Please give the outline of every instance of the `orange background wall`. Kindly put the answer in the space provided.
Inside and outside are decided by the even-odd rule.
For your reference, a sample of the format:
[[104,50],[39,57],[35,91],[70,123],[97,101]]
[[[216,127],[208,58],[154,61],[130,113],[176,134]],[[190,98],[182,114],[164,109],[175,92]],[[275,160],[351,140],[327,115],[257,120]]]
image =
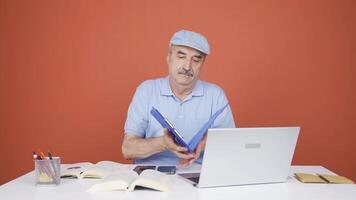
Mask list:
[[183,28],[200,32],[208,36],[212,51],[203,70],[202,79],[219,84],[225,91],[231,104],[238,127],[297,125],[303,127],[292,164],[321,165],[356,180],[355,92],[356,38],[356,1],[337,0],[331,1],[324,0],[220,1],[172,1],[160,0],[90,1],[0,0],[0,185],[33,169],[31,152],[39,147],[62,157],[64,163],[87,161],[113,160],[126,163],[121,153],[121,145],[127,109],[135,89],[142,80],[164,76],[168,73],[165,61],[169,39],[174,32]]

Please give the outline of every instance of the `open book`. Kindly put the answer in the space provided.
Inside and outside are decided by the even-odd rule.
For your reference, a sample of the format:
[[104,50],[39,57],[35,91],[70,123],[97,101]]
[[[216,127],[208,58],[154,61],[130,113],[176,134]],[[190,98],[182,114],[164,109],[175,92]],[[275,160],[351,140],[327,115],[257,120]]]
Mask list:
[[160,191],[169,191],[169,176],[161,172],[154,170],[148,169],[145,170],[139,175],[135,172],[131,170],[126,170],[118,171],[105,177],[102,182],[100,182],[92,186],[88,191],[90,192],[109,191],[118,190],[129,191],[133,191],[137,185],[138,186],[155,190]]
[[211,126],[215,120],[225,109],[228,105],[227,103],[226,105],[221,108],[213,114],[210,118],[201,128],[187,144],[182,136],[168,119],[163,116],[156,108],[152,107],[151,111],[150,112],[153,117],[160,123],[163,128],[167,128],[169,132],[170,133],[171,133],[175,141],[180,145],[187,148],[187,149],[190,153],[194,153],[198,145],[203,138],[205,134]]
[[101,161],[95,164],[88,162],[87,162],[72,164],[67,167],[63,170],[61,174],[61,178],[103,178],[110,174],[111,174],[119,170],[127,169],[127,165],[126,165],[111,161]]

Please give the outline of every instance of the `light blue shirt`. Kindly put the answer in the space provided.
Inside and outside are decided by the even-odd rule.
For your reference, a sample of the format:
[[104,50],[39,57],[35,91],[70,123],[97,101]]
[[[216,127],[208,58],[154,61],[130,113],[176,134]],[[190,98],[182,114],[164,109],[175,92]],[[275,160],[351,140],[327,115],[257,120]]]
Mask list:
[[[226,105],[228,102],[223,90],[217,85],[198,80],[191,94],[182,101],[176,98],[169,85],[169,77],[164,78],[144,81],[137,89],[128,110],[125,126],[125,134],[132,134],[144,138],[158,137],[163,135],[163,128],[150,113],[151,108],[154,107],[173,124],[188,144],[191,139],[216,111]],[[136,164],[171,165],[176,165],[180,159],[175,155],[167,150],[153,155],[145,159],[135,160]],[[235,128],[235,122],[229,105],[215,120],[211,128]],[[196,162],[201,163],[202,159],[202,154]]]

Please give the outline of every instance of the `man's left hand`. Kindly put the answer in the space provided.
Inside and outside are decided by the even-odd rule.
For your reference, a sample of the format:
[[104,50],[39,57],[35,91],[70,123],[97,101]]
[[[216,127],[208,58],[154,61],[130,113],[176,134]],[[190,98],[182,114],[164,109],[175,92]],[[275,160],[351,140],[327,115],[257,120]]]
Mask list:
[[207,134],[205,134],[204,138],[202,140],[198,145],[195,151],[194,156],[193,158],[189,159],[181,159],[179,162],[179,166],[182,167],[187,167],[194,163],[195,160],[198,159],[202,151],[204,150],[206,142],[207,136]]

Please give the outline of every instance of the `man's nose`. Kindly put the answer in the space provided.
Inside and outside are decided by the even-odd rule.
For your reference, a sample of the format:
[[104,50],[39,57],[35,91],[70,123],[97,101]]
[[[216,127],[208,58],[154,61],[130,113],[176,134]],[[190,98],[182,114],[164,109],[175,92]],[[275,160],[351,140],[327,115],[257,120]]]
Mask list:
[[190,70],[191,68],[192,61],[190,59],[186,59],[188,60],[184,63],[183,68],[186,70]]

